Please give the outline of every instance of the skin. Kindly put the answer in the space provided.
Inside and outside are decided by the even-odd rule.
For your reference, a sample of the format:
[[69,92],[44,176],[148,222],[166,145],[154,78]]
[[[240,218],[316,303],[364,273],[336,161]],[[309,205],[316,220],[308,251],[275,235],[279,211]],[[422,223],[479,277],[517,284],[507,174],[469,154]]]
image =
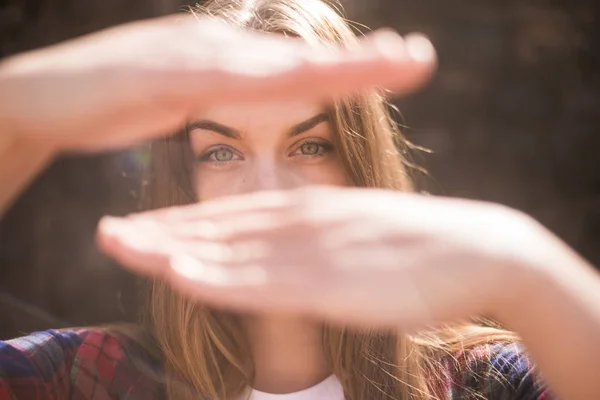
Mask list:
[[[292,189],[314,184],[344,186],[348,183],[339,158],[333,146],[333,137],[326,109],[310,102],[267,102],[269,103],[230,105],[210,108],[191,124],[190,137],[192,150],[199,160],[196,170],[197,195],[203,200],[267,190],[281,190]],[[225,132],[238,138],[225,136],[221,132]]]
[[332,132],[326,120],[291,138],[292,128],[324,112],[317,104],[304,102],[277,103],[213,107],[198,117],[190,134],[192,149],[197,158],[196,187],[203,204],[133,216],[114,225],[111,219],[100,226],[99,243],[104,250],[138,273],[162,276],[178,289],[214,306],[249,312],[244,320],[256,366],[256,388],[269,393],[288,393],[307,388],[323,380],[329,374],[321,345],[319,321],[386,327],[411,332],[432,325],[478,315],[492,316],[520,334],[559,398],[586,399],[597,393],[595,373],[599,368],[600,286],[597,274],[571,250],[533,220],[517,211],[493,204],[463,200],[426,197],[413,194],[349,188],[336,149],[314,147],[310,143],[332,143]]
[[[219,198],[191,206],[156,211],[123,219],[105,218],[98,228],[98,246],[132,271],[149,276],[160,276],[181,292],[213,306],[272,316],[273,327],[280,326],[273,315],[286,314],[288,327],[306,318],[336,323],[392,327],[401,331],[408,331],[479,314],[493,315],[520,334],[558,398],[581,400],[593,398],[600,392],[600,279],[589,265],[557,238],[527,217],[515,211],[484,203],[334,186],[230,195],[198,186],[201,196]],[[213,105],[240,101],[307,99],[320,101],[374,85],[385,85],[401,94],[414,89],[425,81],[435,66],[435,55],[429,42],[421,38],[403,40],[390,32],[379,33],[353,53],[324,53],[274,37],[268,38],[201,21],[176,25],[171,18],[131,23],[56,46],[6,59],[0,65],[0,208],[3,212],[30,178],[58,153],[65,151],[87,151],[122,147],[161,135]],[[282,146],[265,147],[244,166],[261,174],[238,178],[231,188],[250,193],[254,187],[303,182],[312,167],[290,163]],[[250,320],[246,326],[250,335],[261,336],[271,327],[267,318]],[[244,60],[249,51],[256,63],[241,71],[235,67],[243,62],[220,65],[215,59]],[[304,386],[322,373],[318,372],[295,385]],[[286,165],[283,170],[274,170],[275,160]],[[255,353],[266,354],[255,339]],[[301,340],[312,343],[309,333]],[[364,235],[366,225],[374,234]],[[266,357],[263,365],[274,365]]]
[[[247,160],[235,168],[217,169],[207,163],[198,163],[199,191],[200,198],[213,198],[269,188],[293,188],[309,183],[343,184],[345,180],[331,151],[326,157],[291,155],[293,145],[310,134],[322,140],[330,139],[330,132],[325,121],[293,138],[286,137],[291,127],[323,113],[322,103],[357,89],[382,85],[400,94],[410,92],[427,80],[435,66],[435,51],[428,40],[417,35],[404,38],[388,30],[372,34],[351,51],[318,50],[300,41],[242,31],[212,21],[180,16],[172,16],[126,24],[52,46],[5,59],[0,64],[0,213],[4,212],[33,177],[58,154],[67,151],[95,151],[123,147],[175,131],[187,121],[197,118],[233,123],[245,139],[233,142],[205,129],[194,128],[192,142],[196,152],[202,151],[213,142],[235,145]],[[263,354],[266,342],[295,332],[293,341],[311,350],[303,353],[286,354],[286,341],[277,345],[280,352],[259,356],[259,385],[276,391],[305,386],[324,377],[322,353],[314,349],[316,330],[312,322],[304,331],[289,328],[301,324],[295,318],[287,322],[249,320],[246,325],[250,337],[256,338],[255,353]],[[308,363],[297,363],[301,371],[284,370],[291,376],[276,375],[274,354],[288,360],[300,356]],[[266,101],[284,103],[265,105],[254,111],[244,108],[229,118],[230,110],[218,106],[242,100],[248,103]],[[264,118],[269,126],[258,126],[258,111],[280,118]],[[249,117],[253,121],[248,127],[244,119]],[[278,382],[285,386],[280,388],[271,386]],[[260,132],[270,134],[264,141]]]
[[106,219],[100,223],[98,240],[102,249],[136,273],[163,278],[176,289],[202,302],[226,309],[265,315],[281,313],[346,325],[385,327],[409,333],[435,325],[481,315],[491,316],[520,335],[557,398],[581,400],[593,398],[600,390],[597,374],[600,369],[600,280],[596,271],[561,241],[533,220],[518,212],[495,204],[376,190],[333,187],[311,187],[285,191],[261,192],[226,198],[175,209],[161,210],[120,219]]
[[[192,150],[198,161],[196,167],[196,188],[198,197],[204,200],[268,190],[286,190],[304,187],[313,184],[347,186],[347,178],[336,150],[333,146],[332,131],[325,108],[314,102],[291,101],[274,103],[235,104],[210,108],[190,125],[190,139]],[[289,393],[310,387],[325,379],[330,374],[322,347],[320,324],[313,320],[276,313],[268,313],[244,318],[243,324],[247,332],[256,368],[255,389],[271,393]]]
[[384,86],[401,94],[410,92],[426,82],[436,64],[435,52],[428,39],[415,35],[403,38],[391,31],[379,31],[362,40],[356,49],[332,51],[312,48],[305,43],[277,35],[267,35],[243,31],[215,21],[177,15],[162,18],[132,22],[51,46],[4,59],[0,63],[0,187],[0,214],[4,211],[34,176],[58,154],[67,151],[97,151],[123,147],[165,135],[176,130],[207,107],[234,101],[251,101],[302,99],[321,101],[369,87]]

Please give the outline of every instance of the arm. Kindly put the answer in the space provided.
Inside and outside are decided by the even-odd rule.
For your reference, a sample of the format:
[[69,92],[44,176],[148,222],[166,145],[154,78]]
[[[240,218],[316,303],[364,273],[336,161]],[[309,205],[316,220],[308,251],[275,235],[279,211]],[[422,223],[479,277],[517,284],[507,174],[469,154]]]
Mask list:
[[35,176],[45,167],[52,157],[52,153],[41,146],[37,146],[25,140],[2,133],[0,149],[0,218],[17,197]]
[[52,157],[52,152],[42,146],[38,146],[22,138],[10,134],[6,132],[0,132],[0,218],[17,197],[35,176],[38,173],[45,167]]
[[532,283],[529,286],[529,297],[523,297],[521,302],[512,307],[506,307],[497,313],[498,317],[510,328],[520,335],[544,378],[560,399],[581,400],[595,398],[600,394],[600,315],[600,278],[590,265],[557,239],[550,236],[549,246],[540,246],[531,250],[539,253],[539,259],[530,260],[527,269],[529,278],[522,278]]
[[[176,15],[125,24],[59,44],[19,55],[0,62],[0,215],[27,183],[52,157],[48,142],[57,150],[93,151],[123,148],[139,142],[163,136],[180,128],[190,116],[190,110],[198,110],[209,103],[245,100],[263,100],[268,92],[269,99],[288,98],[291,90],[296,98],[326,99],[377,85],[394,90],[397,95],[410,92],[427,81],[435,66],[435,53],[430,44],[421,38],[412,39],[415,45],[387,33],[373,36],[355,49],[335,53],[335,61],[330,50],[320,50],[305,43],[284,38],[279,35],[263,35],[242,31],[214,21]],[[234,66],[247,64],[248,54],[252,54],[252,67],[244,70],[224,68],[217,60],[228,59]],[[185,38],[181,46],[157,46],[157,43],[172,43],[173,38]],[[329,62],[323,64],[322,51],[326,51]],[[391,57],[390,54],[406,54],[408,57]],[[197,51],[198,46],[205,47],[207,52]]]
[[11,81],[8,73],[13,57],[0,62],[0,218],[11,204],[30,182],[47,164],[53,156],[53,152],[49,146],[41,145],[14,129],[11,120],[11,115],[3,115],[10,109],[9,104],[11,100]]
[[[158,276],[192,298],[217,306],[240,311],[295,312],[334,322],[396,328],[410,332],[479,315],[491,316],[520,335],[545,380],[561,400],[585,400],[599,397],[600,384],[600,276],[561,241],[534,221],[513,210],[485,203],[362,189],[332,188],[275,192],[225,198],[173,209],[154,211],[122,219],[106,219],[99,226],[98,244],[104,251],[135,272],[150,276]],[[249,237],[268,250],[242,260],[220,260],[201,252],[191,256],[178,250],[215,242],[227,249],[246,243]],[[262,213],[261,221],[282,221],[275,229],[270,222],[238,223],[254,213]],[[306,238],[315,237],[316,233],[336,240],[311,240],[312,251],[306,252]],[[364,235],[365,226],[376,227],[376,234]],[[285,260],[287,268],[281,268],[281,260]],[[322,257],[334,253],[339,257]]]

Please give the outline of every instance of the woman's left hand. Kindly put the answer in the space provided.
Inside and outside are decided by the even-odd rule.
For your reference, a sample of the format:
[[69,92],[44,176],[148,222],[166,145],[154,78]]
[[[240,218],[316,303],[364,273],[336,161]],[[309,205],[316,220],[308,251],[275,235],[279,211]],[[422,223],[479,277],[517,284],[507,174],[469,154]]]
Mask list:
[[501,318],[507,307],[518,303],[539,272],[537,254],[542,254],[551,242],[550,235],[535,222],[521,213],[495,204],[370,189],[315,187],[283,192],[264,192],[140,214],[121,219],[107,218],[100,223],[98,241],[102,250],[133,271],[146,275],[159,277],[184,294],[211,305],[240,311],[300,313],[332,322],[391,326],[411,330],[479,315]]

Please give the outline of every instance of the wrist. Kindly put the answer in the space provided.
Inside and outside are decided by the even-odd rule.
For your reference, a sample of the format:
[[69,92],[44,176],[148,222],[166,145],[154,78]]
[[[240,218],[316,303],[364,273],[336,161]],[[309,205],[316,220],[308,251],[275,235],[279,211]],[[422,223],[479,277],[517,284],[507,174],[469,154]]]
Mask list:
[[26,78],[20,71],[20,56],[13,56],[0,62],[0,217],[30,181],[53,157],[55,153],[54,147],[27,134],[26,123],[20,118],[26,118],[26,91],[22,84],[26,83]]
[[559,281],[567,274],[566,270],[579,267],[573,259],[577,256],[563,243],[543,226],[529,216],[521,215],[520,220],[515,227],[515,234],[512,238],[512,250],[507,254],[506,263],[510,266],[505,274],[501,289],[503,293],[493,305],[492,315],[510,330],[517,330],[540,313],[547,312],[547,296],[556,296],[555,292],[559,290]]
[[542,285],[546,274],[544,262],[540,259],[544,241],[543,228],[529,216],[512,209],[500,208],[503,225],[498,222],[494,224],[494,233],[489,240],[493,249],[496,262],[490,287],[486,289],[488,302],[486,306],[485,314],[500,322],[504,326],[509,327],[514,319],[520,316],[522,307]]
[[19,147],[25,147],[35,149],[35,153],[55,154],[61,150],[61,146],[49,139],[50,135],[38,133],[52,131],[52,126],[41,126],[36,110],[41,109],[43,113],[50,113],[54,111],[45,109],[44,104],[36,104],[44,93],[52,93],[52,89],[47,87],[46,79],[41,79],[36,70],[40,58],[38,50],[12,56],[0,61],[0,134],[3,138],[0,143],[0,151],[5,151],[4,144],[17,140],[21,143]]
[[0,61],[0,137],[0,151],[4,151],[6,146],[14,140],[21,132],[19,125],[16,121],[19,117],[19,113],[14,104],[18,103],[18,99],[22,96],[19,92],[18,83],[19,78],[18,75],[18,61],[19,55],[12,56]]
[[514,278],[525,280],[521,288],[520,300],[495,310],[498,320],[508,329],[517,333],[535,363],[538,370],[558,398],[573,399],[587,399],[595,397],[600,389],[597,373],[600,368],[600,362],[597,356],[600,352],[599,334],[600,330],[600,280],[596,270],[563,242],[545,230],[540,229],[539,248],[526,258],[521,270],[524,273]]
[[46,146],[36,143],[28,138],[20,136],[15,136],[3,142],[4,147],[0,148],[0,218],[17,197],[25,188],[36,174],[40,171],[50,162],[54,155],[54,152]]

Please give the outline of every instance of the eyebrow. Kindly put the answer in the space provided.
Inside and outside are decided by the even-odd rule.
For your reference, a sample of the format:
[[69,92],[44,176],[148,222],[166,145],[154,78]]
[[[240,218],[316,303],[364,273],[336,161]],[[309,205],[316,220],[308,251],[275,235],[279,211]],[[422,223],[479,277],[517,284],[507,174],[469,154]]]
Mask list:
[[[196,129],[206,130],[214,132],[235,140],[241,140],[241,132],[237,129],[209,120],[205,119],[192,122],[187,124],[187,130],[190,131]],[[288,131],[288,136],[293,137],[308,131],[320,124],[324,122],[328,122],[330,119],[329,113],[321,113],[295,125]]]

